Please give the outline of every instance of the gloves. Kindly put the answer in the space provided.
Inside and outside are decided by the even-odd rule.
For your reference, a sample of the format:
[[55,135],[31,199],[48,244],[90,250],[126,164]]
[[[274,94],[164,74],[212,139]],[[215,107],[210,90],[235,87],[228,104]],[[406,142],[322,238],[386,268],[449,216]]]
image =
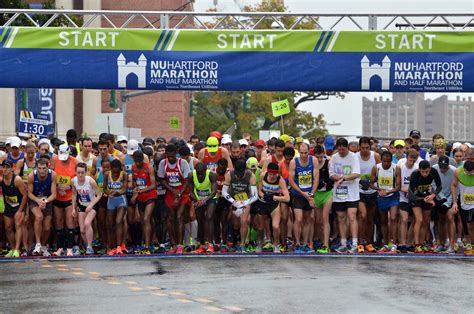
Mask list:
[[368,180],[360,180],[359,182],[362,188],[362,190],[367,191],[369,189],[370,181]]

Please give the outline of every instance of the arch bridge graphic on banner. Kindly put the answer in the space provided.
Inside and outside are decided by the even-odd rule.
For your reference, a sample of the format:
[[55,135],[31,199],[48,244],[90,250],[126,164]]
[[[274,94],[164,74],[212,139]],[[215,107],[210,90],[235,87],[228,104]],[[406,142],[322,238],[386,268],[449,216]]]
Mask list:
[[[339,19],[353,23],[358,30],[338,30],[338,23],[323,28],[322,24],[328,16],[338,21],[337,15],[312,15],[257,13],[228,14],[183,12],[130,12],[127,21],[117,26],[107,14],[127,14],[120,11],[0,10],[11,17],[0,28],[0,62],[1,66],[0,87],[95,89],[189,90],[280,91],[376,91],[399,92],[474,92],[474,32],[470,31],[474,15],[433,16],[341,15]],[[88,28],[94,18],[110,21],[112,28]],[[310,18],[314,21],[315,29],[305,30],[298,29],[298,23]],[[34,14],[45,12],[52,16],[41,26],[34,19]],[[66,17],[70,27],[49,27],[60,16]],[[34,27],[11,26],[22,16],[30,20]],[[270,17],[277,25],[271,29],[258,29],[258,25]],[[295,23],[289,26],[282,25],[282,19],[289,15],[295,17]],[[147,27],[129,28],[137,19],[149,22]],[[201,29],[184,29],[184,18],[196,24]],[[80,28],[70,16],[83,14],[83,24]],[[152,14],[160,16],[160,28],[150,22]],[[204,17],[216,19],[213,28],[206,26]],[[410,30],[387,30],[401,23]],[[422,23],[409,20],[416,17],[429,19]],[[431,30],[437,27],[444,27],[450,30]],[[215,27],[226,24],[226,30]],[[360,19],[368,19],[365,25]],[[174,26],[170,29],[170,20]]]

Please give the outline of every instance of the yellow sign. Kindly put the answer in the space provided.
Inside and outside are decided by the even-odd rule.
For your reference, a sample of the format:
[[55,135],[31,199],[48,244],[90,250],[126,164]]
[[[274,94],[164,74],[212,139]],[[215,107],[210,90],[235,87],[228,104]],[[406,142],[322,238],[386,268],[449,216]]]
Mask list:
[[274,117],[276,117],[288,114],[289,112],[290,114],[290,108],[289,103],[287,99],[284,100],[271,103],[272,109],[272,113]]

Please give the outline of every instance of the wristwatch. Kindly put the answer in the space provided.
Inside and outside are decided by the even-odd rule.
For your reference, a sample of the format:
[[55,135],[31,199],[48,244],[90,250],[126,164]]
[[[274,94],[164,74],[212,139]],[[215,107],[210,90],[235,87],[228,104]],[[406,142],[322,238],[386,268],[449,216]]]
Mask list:
[[315,196],[314,195],[314,193],[311,192],[307,194],[310,196],[311,197]]

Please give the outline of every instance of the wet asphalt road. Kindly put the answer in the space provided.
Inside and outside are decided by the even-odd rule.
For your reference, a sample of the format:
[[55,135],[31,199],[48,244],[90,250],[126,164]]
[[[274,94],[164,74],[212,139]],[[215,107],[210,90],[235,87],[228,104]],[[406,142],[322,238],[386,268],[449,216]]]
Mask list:
[[424,313],[472,313],[474,292],[474,259],[455,260],[355,258],[320,257],[316,258],[193,258],[101,260],[34,261],[6,263],[0,263],[0,312],[116,312],[127,313],[150,312],[185,313],[233,312],[261,313],[265,312],[280,313],[395,313],[403,312]]

